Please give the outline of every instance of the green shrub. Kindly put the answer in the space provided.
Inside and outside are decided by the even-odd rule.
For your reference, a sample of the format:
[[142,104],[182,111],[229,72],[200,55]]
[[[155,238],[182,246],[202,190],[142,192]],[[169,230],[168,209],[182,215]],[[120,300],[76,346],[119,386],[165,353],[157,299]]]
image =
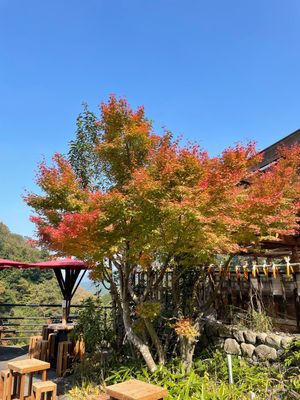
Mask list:
[[72,336],[74,340],[80,335],[82,335],[85,344],[85,348],[87,352],[94,352],[98,349],[105,347],[111,347],[115,339],[111,326],[109,322],[109,316],[104,314],[103,310],[101,307],[101,303],[100,299],[87,298],[83,303],[86,307],[82,309],[79,313],[79,317],[75,326],[72,332]]
[[290,345],[285,351],[282,357],[283,359],[284,370],[283,374],[283,378],[287,387],[292,391],[299,393],[299,399],[300,397],[300,375],[299,371],[300,365],[300,340],[296,340],[290,344]]

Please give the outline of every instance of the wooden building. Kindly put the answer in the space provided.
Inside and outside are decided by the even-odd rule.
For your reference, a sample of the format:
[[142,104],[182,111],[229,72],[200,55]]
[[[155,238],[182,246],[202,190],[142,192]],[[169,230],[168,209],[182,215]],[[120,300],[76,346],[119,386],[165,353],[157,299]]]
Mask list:
[[[283,330],[300,332],[300,234],[296,234],[292,236],[282,236],[278,240],[261,242],[258,247],[254,248],[251,253],[251,249],[247,254],[257,266],[254,274],[253,264],[251,262],[244,277],[243,266],[238,274],[233,268],[223,283],[222,298],[223,304],[229,304],[244,308],[248,307],[250,294],[257,290],[261,298],[268,314],[272,316],[279,327]],[[299,129],[261,151],[262,156],[262,160],[256,167],[257,170],[263,171],[279,159],[278,150],[281,146],[291,146],[296,144],[300,144],[300,129]],[[263,256],[260,254],[263,249]]]

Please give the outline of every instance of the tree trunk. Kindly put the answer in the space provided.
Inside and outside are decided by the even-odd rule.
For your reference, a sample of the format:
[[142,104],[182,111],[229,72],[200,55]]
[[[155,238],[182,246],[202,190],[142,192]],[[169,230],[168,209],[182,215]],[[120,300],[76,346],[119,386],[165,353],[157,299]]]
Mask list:
[[192,366],[195,347],[197,342],[196,340],[183,337],[181,340],[181,347],[182,359],[185,371],[189,372]]
[[157,368],[157,366],[153,358],[148,345],[143,342],[133,331],[132,328],[132,324],[130,318],[130,313],[128,304],[123,300],[122,302],[123,320],[126,334],[128,339],[139,352],[140,352],[144,359],[151,373],[153,373]]
[[161,342],[158,337],[152,323],[151,322],[148,318],[144,318],[144,322],[148,332],[155,347],[157,352],[159,363],[160,364],[165,364],[165,353],[163,348]]

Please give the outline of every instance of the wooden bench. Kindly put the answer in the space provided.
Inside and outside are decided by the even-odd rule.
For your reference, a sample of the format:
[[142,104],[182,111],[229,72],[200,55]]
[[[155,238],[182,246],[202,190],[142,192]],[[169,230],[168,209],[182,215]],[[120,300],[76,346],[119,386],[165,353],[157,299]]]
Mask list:
[[168,396],[168,391],[161,387],[141,381],[137,380],[130,380],[125,382],[109,386],[106,388],[106,392],[110,397],[111,400],[160,400]]

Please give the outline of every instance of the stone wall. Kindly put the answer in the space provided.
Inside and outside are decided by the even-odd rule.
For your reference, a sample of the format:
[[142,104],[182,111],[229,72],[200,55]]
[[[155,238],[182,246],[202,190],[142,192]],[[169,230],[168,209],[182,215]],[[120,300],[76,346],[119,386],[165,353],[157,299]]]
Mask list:
[[226,353],[245,357],[254,361],[275,361],[283,352],[293,340],[300,339],[300,335],[287,335],[283,333],[273,333],[255,332],[226,325],[216,322],[207,322],[204,327],[204,330],[200,340],[200,345],[205,346],[213,345],[224,349]]

